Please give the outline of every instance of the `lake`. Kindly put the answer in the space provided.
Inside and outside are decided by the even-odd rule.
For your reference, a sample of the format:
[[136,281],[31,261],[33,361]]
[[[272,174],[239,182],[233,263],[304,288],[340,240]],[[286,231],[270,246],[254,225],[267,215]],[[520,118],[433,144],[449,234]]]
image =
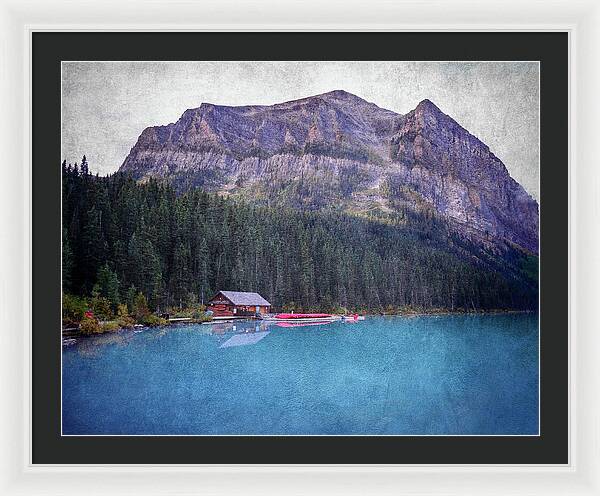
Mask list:
[[72,345],[63,347],[63,434],[290,434],[375,435],[538,434],[538,318],[537,313],[399,317],[367,317],[366,321],[285,327],[272,323],[243,322],[206,325],[185,325],[120,332],[79,339]]

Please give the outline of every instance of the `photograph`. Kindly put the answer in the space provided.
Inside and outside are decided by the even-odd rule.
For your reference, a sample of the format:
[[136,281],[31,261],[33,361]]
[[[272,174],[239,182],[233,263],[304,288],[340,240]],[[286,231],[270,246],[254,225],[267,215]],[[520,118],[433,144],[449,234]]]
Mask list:
[[61,376],[61,436],[540,436],[540,61],[252,61],[117,61],[61,60],[61,161],[43,166],[61,168],[61,285],[62,291]]

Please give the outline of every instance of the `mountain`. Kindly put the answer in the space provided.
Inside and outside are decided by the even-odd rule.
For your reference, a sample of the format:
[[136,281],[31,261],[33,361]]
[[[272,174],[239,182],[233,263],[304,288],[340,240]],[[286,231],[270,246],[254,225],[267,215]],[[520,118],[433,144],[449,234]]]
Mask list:
[[517,247],[528,253],[538,254],[538,204],[510,175],[502,162],[479,140],[428,100],[421,101],[415,109],[403,115],[379,107],[345,91],[336,91],[270,106],[245,106],[233,107],[209,104],[185,111],[177,123],[145,128],[119,170],[143,182],[152,177],[166,179],[181,192],[197,187],[277,207],[284,206],[304,210],[338,210],[355,215],[403,221],[412,215],[433,216],[444,221],[456,232],[483,245]]

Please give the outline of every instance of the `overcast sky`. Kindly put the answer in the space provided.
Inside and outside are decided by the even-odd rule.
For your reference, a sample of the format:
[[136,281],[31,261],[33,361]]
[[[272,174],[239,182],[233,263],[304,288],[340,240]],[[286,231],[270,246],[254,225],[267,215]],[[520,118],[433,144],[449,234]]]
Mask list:
[[537,62],[251,62],[238,62],[63,62],[62,137],[62,155],[69,162],[78,162],[85,153],[92,171],[107,174],[117,170],[144,128],[176,121],[186,109],[198,107],[203,102],[227,105],[273,104],[339,89],[345,90],[383,107],[403,114],[408,112],[426,97],[486,144],[503,161],[510,173],[539,202],[539,67]]

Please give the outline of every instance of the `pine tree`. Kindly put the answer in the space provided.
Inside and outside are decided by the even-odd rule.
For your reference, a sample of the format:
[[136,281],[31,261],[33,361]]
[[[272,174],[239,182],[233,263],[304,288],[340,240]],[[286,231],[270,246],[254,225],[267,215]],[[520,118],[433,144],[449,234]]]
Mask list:
[[81,173],[84,176],[88,176],[89,174],[89,168],[87,160],[85,155],[83,155],[80,167]]
[[112,271],[107,262],[98,271],[96,282],[96,287],[99,295],[107,298],[115,309],[120,302],[119,289],[119,281],[116,273]]
[[91,291],[91,286],[95,280],[96,275],[101,264],[105,261],[108,250],[107,244],[102,229],[102,214],[93,204],[87,214],[81,236],[80,255],[82,269],[81,273],[83,281],[83,287]]
[[189,268],[189,261],[190,255],[189,248],[179,241],[176,246],[171,267],[171,278],[170,283],[171,287],[170,294],[173,295],[174,301],[181,309],[190,293],[188,287],[190,283],[191,274]]
[[62,234],[62,287],[64,293],[68,293],[72,291],[72,282],[73,258],[73,254],[70,245],[67,229],[63,227]]
[[198,285],[198,290],[200,297],[200,301],[204,304],[212,294],[210,283],[210,262],[207,242],[205,237],[202,237],[198,245],[196,255],[197,265],[196,278]]

